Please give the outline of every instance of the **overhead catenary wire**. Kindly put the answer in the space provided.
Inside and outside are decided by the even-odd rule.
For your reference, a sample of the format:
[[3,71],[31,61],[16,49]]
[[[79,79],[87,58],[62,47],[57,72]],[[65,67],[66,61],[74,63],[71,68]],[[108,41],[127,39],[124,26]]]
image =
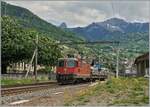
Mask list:
[[118,14],[120,18],[120,7],[119,9],[120,4],[118,0]]
[[115,11],[113,3],[113,0],[112,0],[111,4],[112,10],[112,15],[114,18],[114,12],[115,14],[114,10]]
[[[114,5],[114,0],[112,0],[111,3],[112,13],[112,17],[113,17],[117,15],[120,17],[120,10],[119,5],[119,1],[115,2],[117,5],[116,9]],[[118,8],[117,9],[117,7],[118,7]]]

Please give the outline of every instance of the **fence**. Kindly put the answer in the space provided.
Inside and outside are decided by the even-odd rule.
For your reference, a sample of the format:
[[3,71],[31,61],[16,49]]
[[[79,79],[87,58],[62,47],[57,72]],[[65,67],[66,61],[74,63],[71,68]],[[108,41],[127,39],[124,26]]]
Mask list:
[[[25,79],[25,73],[9,73],[7,74],[1,74],[1,79]],[[54,73],[48,73],[50,74],[46,73],[38,73],[37,78],[39,79],[43,79],[47,80],[45,79],[49,80],[47,79],[55,80],[56,78],[56,74]],[[34,78],[36,77],[32,74],[29,74],[27,78],[30,79]]]

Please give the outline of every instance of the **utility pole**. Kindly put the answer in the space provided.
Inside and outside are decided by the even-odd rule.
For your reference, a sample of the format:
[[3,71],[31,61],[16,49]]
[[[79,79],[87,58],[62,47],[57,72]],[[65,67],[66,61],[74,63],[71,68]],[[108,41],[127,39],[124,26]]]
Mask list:
[[116,77],[117,78],[118,78],[119,70],[119,47],[115,49],[111,46],[110,47],[114,50],[116,50],[116,75],[115,73]]
[[31,60],[29,66],[29,67],[25,76],[26,77],[27,77],[32,65],[33,60],[34,62],[34,71],[35,79],[37,79],[37,70],[38,56],[38,33],[36,36],[35,47],[35,49]]
[[32,65],[32,63],[34,59],[36,52],[36,51],[35,49],[31,60],[29,64],[29,67],[26,73],[25,78],[27,77]]
[[119,47],[117,50],[116,63],[116,78],[118,78],[119,68]]
[[36,45],[35,54],[34,67],[35,79],[37,79],[37,70],[38,58],[38,33],[36,36]]

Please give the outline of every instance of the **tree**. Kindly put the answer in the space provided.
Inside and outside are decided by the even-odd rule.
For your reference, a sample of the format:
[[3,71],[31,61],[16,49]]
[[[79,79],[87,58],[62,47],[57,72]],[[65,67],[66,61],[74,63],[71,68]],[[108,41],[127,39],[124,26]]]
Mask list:
[[[12,62],[17,62],[23,60],[28,60],[28,62],[31,58],[35,48],[35,40],[37,34],[40,34],[35,30],[22,28],[16,20],[10,17],[6,16],[5,16],[1,18],[2,20],[2,39],[1,37],[2,43],[2,73],[6,73],[6,67]],[[38,46],[39,50],[39,57],[38,63],[41,64],[47,65],[51,64],[52,65],[56,63],[57,59],[57,58],[61,56],[60,50],[58,46],[54,45],[55,43],[53,42],[56,42],[49,37],[48,37],[41,35],[39,35],[39,42]]]
[[6,73],[6,68],[9,64],[9,63],[13,61],[14,62],[16,62],[24,59],[28,59],[30,57],[33,50],[33,46],[32,39],[30,35],[32,35],[31,32],[29,33],[24,30],[20,27],[19,26],[16,22],[17,21],[9,17],[6,16],[1,18],[2,20],[2,38],[1,36],[2,44],[1,42],[2,48],[2,73]]

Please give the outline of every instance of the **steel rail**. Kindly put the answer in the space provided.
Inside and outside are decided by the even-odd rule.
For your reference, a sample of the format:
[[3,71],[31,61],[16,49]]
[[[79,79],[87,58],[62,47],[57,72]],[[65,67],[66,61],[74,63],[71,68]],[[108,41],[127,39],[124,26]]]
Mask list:
[[47,88],[56,86],[59,85],[55,82],[44,82],[46,83],[42,82],[44,83],[39,83],[35,84],[37,83],[28,85],[17,86],[4,88],[1,88],[1,95],[4,96],[12,95],[16,94],[20,94],[21,93],[34,91]]

